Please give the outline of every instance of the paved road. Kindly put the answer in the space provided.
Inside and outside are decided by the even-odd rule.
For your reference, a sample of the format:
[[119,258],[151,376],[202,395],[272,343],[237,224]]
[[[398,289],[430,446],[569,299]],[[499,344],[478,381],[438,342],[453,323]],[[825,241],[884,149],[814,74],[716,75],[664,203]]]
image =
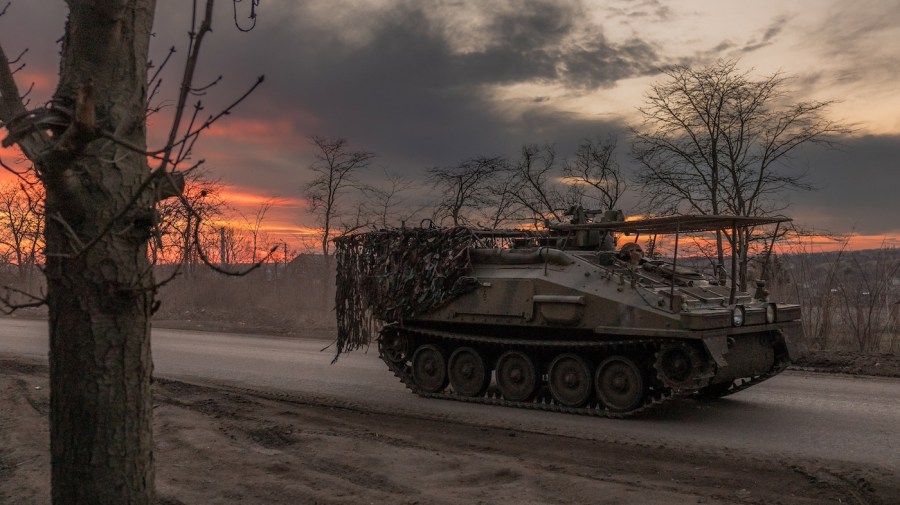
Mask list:
[[[639,444],[743,452],[762,457],[816,458],[879,466],[896,473],[900,470],[900,379],[892,379],[786,372],[760,385],[715,403],[682,401],[636,419],[614,420],[520,410],[418,398],[407,391],[387,370],[374,353],[358,351],[341,357],[338,363],[331,366],[332,350],[321,351],[324,342],[271,338],[259,336],[156,329],[153,333],[153,352],[157,376],[200,382],[220,382],[249,388],[282,390],[306,397],[312,396],[384,412],[402,412],[582,438],[622,440]],[[46,360],[47,330],[44,322],[0,318],[0,353]]]

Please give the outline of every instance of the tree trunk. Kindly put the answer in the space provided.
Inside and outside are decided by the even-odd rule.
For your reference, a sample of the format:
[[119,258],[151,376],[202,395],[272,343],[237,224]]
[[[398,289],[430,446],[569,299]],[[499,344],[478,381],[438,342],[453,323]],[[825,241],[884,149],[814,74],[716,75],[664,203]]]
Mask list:
[[152,405],[150,389],[152,367],[149,336],[153,281],[146,248],[154,213],[152,196],[148,190],[134,200],[141,183],[149,174],[145,156],[98,136],[97,131],[109,132],[125,142],[142,148],[146,143],[145,120],[148,45],[155,6],[154,0],[118,0],[96,1],[68,0],[70,12],[62,47],[60,81],[53,103],[72,111],[72,125],[53,136],[53,150],[38,162],[46,190],[47,300],[50,320],[51,442],[51,476],[53,504],[152,504],[154,479],[151,427]]

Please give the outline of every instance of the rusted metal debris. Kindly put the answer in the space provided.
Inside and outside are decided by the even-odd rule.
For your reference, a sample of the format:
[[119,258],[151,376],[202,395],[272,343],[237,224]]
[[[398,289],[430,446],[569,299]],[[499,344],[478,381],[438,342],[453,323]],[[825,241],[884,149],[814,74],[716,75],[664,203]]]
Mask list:
[[336,247],[336,283],[337,355],[366,346],[377,334],[383,322],[400,321],[434,309],[477,286],[477,280],[466,275],[471,271],[471,259],[467,250],[479,240],[469,228],[414,228],[390,229],[343,236],[334,240]]

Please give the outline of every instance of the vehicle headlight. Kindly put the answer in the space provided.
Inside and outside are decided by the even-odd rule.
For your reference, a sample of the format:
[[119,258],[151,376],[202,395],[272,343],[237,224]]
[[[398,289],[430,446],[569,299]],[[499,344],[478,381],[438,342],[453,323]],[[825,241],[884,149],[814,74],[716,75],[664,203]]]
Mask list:
[[732,310],[732,320],[733,326],[742,326],[744,322],[745,318],[745,311],[744,307],[739,305],[740,306],[735,306]]
[[774,303],[766,304],[766,313],[765,311],[766,318],[766,322],[769,324],[775,323],[777,318],[777,312],[776,307]]

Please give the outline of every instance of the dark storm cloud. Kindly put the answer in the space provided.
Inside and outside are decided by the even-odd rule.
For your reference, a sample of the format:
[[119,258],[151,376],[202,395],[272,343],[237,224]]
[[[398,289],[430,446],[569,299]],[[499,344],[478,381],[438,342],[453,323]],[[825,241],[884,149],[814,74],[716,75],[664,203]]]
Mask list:
[[740,48],[740,52],[747,54],[772,45],[790,22],[789,16],[778,16],[767,26],[759,37],[751,39]]
[[622,7],[607,6],[606,11],[612,14],[623,16],[631,19],[643,21],[647,19],[658,20],[668,20],[674,17],[673,13],[670,7],[657,0],[647,0],[636,2],[632,0],[627,0]]
[[881,135],[843,140],[843,145],[838,151],[816,147],[807,148],[802,153],[802,163],[806,166],[812,182],[818,187],[815,191],[794,194],[792,199],[796,204],[793,209],[806,225],[843,232],[852,230],[859,234],[872,235],[900,232],[900,193],[900,136]]
[[789,16],[779,16],[768,26],[763,34],[762,38],[763,42],[769,42],[771,41],[782,32],[789,21]]
[[[262,98],[274,114],[301,109],[321,119],[316,131],[298,131],[298,143],[311,133],[347,137],[356,146],[376,151],[383,162],[409,171],[456,162],[477,153],[506,153],[524,142],[565,140],[556,132],[571,131],[565,118],[555,117],[529,129],[518,116],[500,114],[486,93],[489,86],[531,82],[551,82],[580,92],[612,85],[617,80],[650,72],[658,58],[650,45],[636,38],[620,44],[609,43],[597,29],[584,24],[584,11],[578,2],[530,2],[513,9],[491,12],[480,36],[484,38],[474,50],[458,51],[461,35],[449,30],[428,9],[429,3],[396,3],[359,18],[323,18],[311,8],[290,13],[261,9],[258,28],[250,34],[239,34],[223,18],[212,39],[231,76],[267,74]],[[593,130],[609,127],[601,120],[579,124],[578,137],[593,135]],[[545,96],[535,96],[532,101],[553,105]],[[236,114],[246,114],[248,109],[242,107]]]
[[590,44],[586,47],[561,56],[560,59],[566,68],[562,73],[565,82],[569,85],[591,89],[602,87],[611,87],[617,80],[643,75],[656,70],[658,59],[654,49],[647,42],[637,39],[631,39],[619,46],[613,47],[601,40]]

